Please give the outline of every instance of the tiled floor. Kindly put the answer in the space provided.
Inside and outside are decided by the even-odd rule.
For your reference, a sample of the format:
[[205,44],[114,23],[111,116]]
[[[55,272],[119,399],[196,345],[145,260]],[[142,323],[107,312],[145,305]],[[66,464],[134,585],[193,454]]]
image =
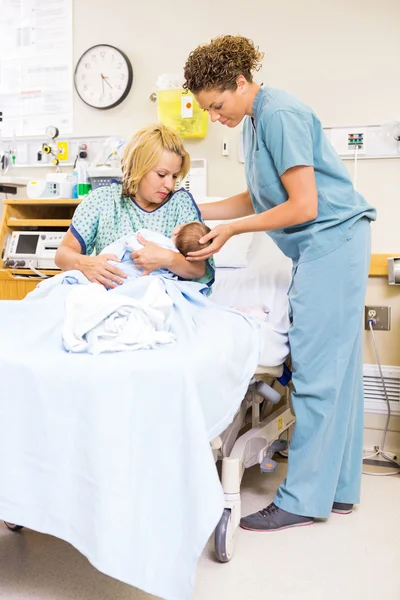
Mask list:
[[[215,562],[211,540],[205,550],[199,564],[194,600],[275,600],[279,598],[290,600],[400,600],[400,477],[364,477],[362,503],[351,516],[332,515],[328,522],[321,522],[312,526],[275,533],[262,534],[239,531],[234,557],[229,564]],[[65,542],[27,530],[19,534],[12,534],[0,523],[0,597],[9,600],[149,600],[153,597],[103,575],[93,568],[83,556]],[[285,464],[281,464],[274,475],[261,475],[257,466],[246,472],[242,485],[243,513],[252,512],[267,504],[272,499],[279,481],[284,475]]]

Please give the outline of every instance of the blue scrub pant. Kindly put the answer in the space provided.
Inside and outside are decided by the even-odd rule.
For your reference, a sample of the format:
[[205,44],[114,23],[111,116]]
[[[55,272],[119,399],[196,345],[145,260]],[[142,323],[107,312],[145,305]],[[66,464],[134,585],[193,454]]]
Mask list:
[[362,373],[362,346],[363,314],[370,259],[370,224],[368,219],[362,217],[353,227],[353,238],[331,253],[315,260],[300,263],[295,267],[289,296],[291,322],[289,333],[293,370],[294,392],[292,398],[296,421],[289,452],[287,477],[278,490],[274,503],[284,510],[295,514],[320,518],[328,518],[334,501],[357,504],[360,499],[363,445],[364,407]]

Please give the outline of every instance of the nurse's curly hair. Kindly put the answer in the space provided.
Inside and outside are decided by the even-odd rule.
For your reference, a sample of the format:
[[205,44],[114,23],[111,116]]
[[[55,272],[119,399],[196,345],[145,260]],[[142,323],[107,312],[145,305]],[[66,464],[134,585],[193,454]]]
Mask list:
[[240,36],[225,35],[215,38],[209,44],[200,46],[190,53],[184,68],[185,83],[183,87],[195,94],[203,90],[235,90],[237,86],[237,77],[242,74],[248,82],[253,82],[252,72],[260,69],[264,55],[251,39]]

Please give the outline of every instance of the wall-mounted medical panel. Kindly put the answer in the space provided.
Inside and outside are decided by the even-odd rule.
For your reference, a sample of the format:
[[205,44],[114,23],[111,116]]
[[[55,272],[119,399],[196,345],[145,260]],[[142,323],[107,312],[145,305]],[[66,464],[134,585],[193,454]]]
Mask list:
[[346,159],[363,158],[375,159],[390,158],[400,158],[400,122],[383,125],[354,126],[323,128],[326,134],[335,149],[342,158]]
[[[353,126],[333,127],[324,127],[324,131],[334,148],[343,159],[353,160],[354,158],[369,159],[400,158],[400,121],[382,125]],[[237,144],[238,161],[244,164],[243,139],[243,126],[239,132]]]
[[44,136],[26,137],[19,137],[11,139],[3,139],[2,144],[1,143],[3,152],[9,152],[13,167],[44,167],[48,168],[53,166],[54,157],[57,157],[60,167],[65,166],[73,166],[77,154],[80,148],[86,145],[87,157],[89,162],[95,159],[110,136],[61,136],[53,140]]

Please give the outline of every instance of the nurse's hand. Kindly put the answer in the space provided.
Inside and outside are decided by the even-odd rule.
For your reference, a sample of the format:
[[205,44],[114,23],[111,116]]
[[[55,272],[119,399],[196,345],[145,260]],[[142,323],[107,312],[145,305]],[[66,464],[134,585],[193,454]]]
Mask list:
[[115,254],[101,254],[97,256],[80,256],[77,267],[87,278],[90,282],[99,283],[108,288],[114,288],[123,283],[124,279],[126,278],[126,274],[108,261],[121,262]]
[[145,247],[132,253],[131,257],[137,267],[143,270],[142,276],[145,276],[156,270],[167,266],[170,251],[164,249],[152,242],[147,241],[138,233],[137,240]]
[[189,252],[186,258],[189,261],[199,261],[204,260],[210,257],[214,254],[217,253],[230,238],[234,234],[229,223],[225,225],[220,225],[211,230],[208,234],[202,237],[199,241],[202,244],[211,240],[211,244],[207,246],[202,250],[194,252]]

